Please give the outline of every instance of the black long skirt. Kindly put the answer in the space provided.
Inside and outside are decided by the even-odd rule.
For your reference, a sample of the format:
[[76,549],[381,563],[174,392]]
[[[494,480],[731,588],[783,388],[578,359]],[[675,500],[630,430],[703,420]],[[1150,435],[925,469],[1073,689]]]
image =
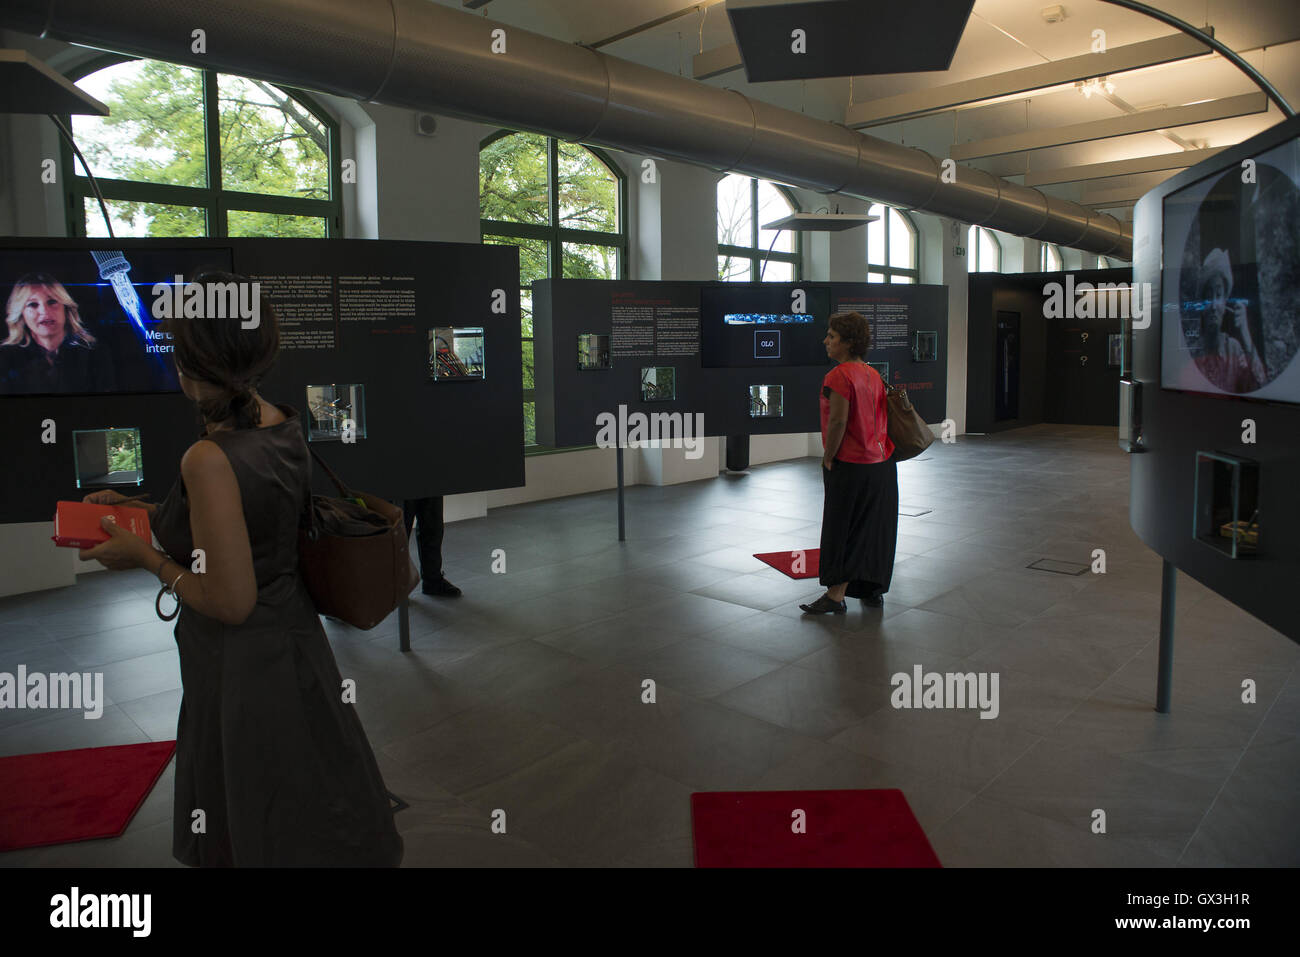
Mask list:
[[819,582],[826,587],[847,582],[846,596],[857,598],[870,598],[888,591],[892,577],[897,540],[899,499],[896,462],[892,458],[881,463],[865,464],[835,460],[831,470],[822,467],[825,495],[819,558]]

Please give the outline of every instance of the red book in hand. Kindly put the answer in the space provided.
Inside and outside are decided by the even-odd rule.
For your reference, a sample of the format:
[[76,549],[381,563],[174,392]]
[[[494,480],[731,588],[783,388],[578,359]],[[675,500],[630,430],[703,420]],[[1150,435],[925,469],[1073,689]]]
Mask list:
[[152,540],[147,511],[143,508],[118,505],[102,505],[82,502],[58,501],[55,519],[53,540],[57,546],[84,549],[91,548],[108,540],[110,534],[101,527],[101,518],[107,515],[113,516],[119,526],[137,535],[147,542]]

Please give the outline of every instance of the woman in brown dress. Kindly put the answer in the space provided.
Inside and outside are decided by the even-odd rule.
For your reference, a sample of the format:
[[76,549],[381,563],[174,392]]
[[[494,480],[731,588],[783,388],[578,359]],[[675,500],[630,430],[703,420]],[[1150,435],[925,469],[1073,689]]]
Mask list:
[[[256,385],[275,359],[280,339],[274,312],[263,300],[257,327],[245,330],[238,318],[173,319],[174,355],[182,389],[198,405],[205,431],[181,459],[181,475],[162,504],[150,507],[151,524],[163,553],[106,520],[111,540],[81,554],[115,569],[147,567],[181,602],[175,629],[184,691],[177,733],[173,855],[191,866],[398,866],[403,852],[380,771],[354,707],[343,700],[342,680],[320,621],[298,570],[298,529],[310,489],[311,463],[296,410],[271,404],[257,394]],[[212,273],[197,278],[199,282],[243,282],[241,277]],[[86,498],[107,505],[122,500],[116,492],[99,492]],[[193,570],[198,549],[205,568]]]

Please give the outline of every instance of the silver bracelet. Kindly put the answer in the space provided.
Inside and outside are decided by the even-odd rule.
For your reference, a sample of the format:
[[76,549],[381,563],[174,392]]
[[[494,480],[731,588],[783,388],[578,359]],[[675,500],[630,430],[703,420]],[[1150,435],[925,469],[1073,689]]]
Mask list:
[[[171,621],[177,617],[182,603],[180,596],[175,591],[175,586],[186,573],[182,571],[170,585],[162,584],[155,601],[155,612],[162,621]],[[170,614],[164,614],[161,607],[161,600],[164,593],[173,595],[176,599],[176,605]]]

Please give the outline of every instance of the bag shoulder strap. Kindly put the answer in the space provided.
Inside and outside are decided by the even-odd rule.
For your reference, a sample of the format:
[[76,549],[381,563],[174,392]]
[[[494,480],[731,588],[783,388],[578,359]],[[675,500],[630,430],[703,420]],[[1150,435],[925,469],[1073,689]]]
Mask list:
[[309,447],[309,451],[316,463],[323,469],[326,474],[333,482],[338,490],[341,497],[348,498],[352,498],[356,497],[355,493],[351,491],[315,451]]
[[[316,518],[311,487],[311,477],[309,474],[305,487],[303,509],[299,524],[300,528],[306,530],[311,540],[316,540],[318,534],[316,526]],[[341,497],[348,499],[356,497],[353,493],[314,450],[308,447],[309,452],[314,460],[334,483],[338,490]]]

